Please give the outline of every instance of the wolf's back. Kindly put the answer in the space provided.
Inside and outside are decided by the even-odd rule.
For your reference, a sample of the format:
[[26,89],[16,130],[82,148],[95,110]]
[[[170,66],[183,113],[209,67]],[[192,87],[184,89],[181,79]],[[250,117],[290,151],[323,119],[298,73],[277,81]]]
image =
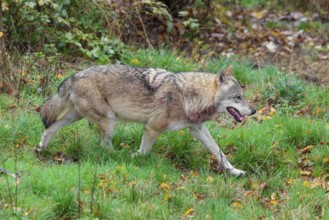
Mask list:
[[47,128],[53,124],[69,104],[68,99],[68,98],[70,91],[70,87],[72,83],[72,79],[68,78],[60,85],[56,94],[45,101],[40,110],[41,117],[45,128]]

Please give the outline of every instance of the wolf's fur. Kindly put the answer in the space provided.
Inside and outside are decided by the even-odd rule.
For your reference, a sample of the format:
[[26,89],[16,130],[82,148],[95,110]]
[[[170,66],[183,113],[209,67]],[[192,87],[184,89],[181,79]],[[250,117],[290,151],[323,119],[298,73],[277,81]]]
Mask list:
[[119,65],[104,65],[91,67],[74,75],[67,79],[59,86],[58,91],[54,96],[46,100],[40,111],[43,122],[46,128],[36,149],[39,152],[46,148],[51,138],[59,129],[84,117],[91,122],[98,124],[101,130],[101,144],[112,148],[112,140],[116,119],[120,119],[144,123],[144,132],[139,153],[145,154],[149,152],[158,135],[165,130],[175,130],[185,127],[189,127],[193,136],[201,141],[225,168],[233,175],[240,175],[245,173],[233,167],[227,160],[203,123],[214,118],[219,112],[229,112],[239,121],[243,120],[243,115],[250,115],[256,112],[243,98],[243,91],[235,78],[231,74],[233,69],[229,68],[217,75],[208,73],[196,72],[172,73],[162,69],[142,68]]

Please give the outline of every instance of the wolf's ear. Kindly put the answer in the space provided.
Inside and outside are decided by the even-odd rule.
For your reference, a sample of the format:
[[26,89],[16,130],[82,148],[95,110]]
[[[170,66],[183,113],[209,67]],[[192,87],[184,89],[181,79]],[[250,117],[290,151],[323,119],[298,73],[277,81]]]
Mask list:
[[217,73],[216,80],[217,84],[219,84],[224,83],[228,81],[229,76],[232,76],[233,68],[232,64],[231,66],[227,67],[225,70],[218,74]]

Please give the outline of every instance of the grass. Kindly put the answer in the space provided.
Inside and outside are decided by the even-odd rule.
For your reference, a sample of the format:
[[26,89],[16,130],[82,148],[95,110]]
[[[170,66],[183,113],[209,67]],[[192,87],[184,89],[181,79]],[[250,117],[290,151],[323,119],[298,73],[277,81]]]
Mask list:
[[[209,60],[201,64],[197,64],[178,54],[165,51],[152,51],[138,50],[126,54],[121,61],[127,64],[165,68],[174,71],[204,70],[216,73],[230,65],[234,66],[234,74],[241,83],[246,86],[246,93],[249,99],[259,96],[255,104],[260,109],[265,106],[269,96],[265,96],[267,90],[272,91],[280,101],[273,103],[276,113],[263,113],[249,119],[245,124],[236,125],[226,116],[221,117],[221,123],[209,122],[207,126],[215,139],[233,164],[238,168],[246,170],[248,174],[244,177],[236,178],[220,173],[215,169],[211,156],[202,145],[191,137],[185,129],[175,132],[166,132],[160,136],[151,153],[144,157],[131,157],[139,147],[143,129],[142,125],[122,122],[118,124],[113,142],[115,150],[111,152],[99,147],[99,135],[96,127],[83,120],[65,128],[55,135],[46,151],[40,156],[33,155],[32,150],[39,141],[43,128],[39,115],[33,110],[44,101],[41,95],[31,92],[37,88],[37,81],[23,88],[20,103],[5,94],[0,94],[0,167],[21,175],[21,182],[7,175],[0,175],[0,216],[6,219],[61,219],[76,218],[121,219],[270,219],[329,219],[328,184],[329,139],[328,88],[303,83],[291,75],[287,76],[271,66],[261,69],[254,69],[247,62],[219,59]],[[286,88],[294,90],[303,89],[303,95],[296,100],[292,92],[282,93]],[[56,91],[56,86],[64,79],[53,77],[51,91]],[[309,111],[298,114],[305,106],[309,106]]]

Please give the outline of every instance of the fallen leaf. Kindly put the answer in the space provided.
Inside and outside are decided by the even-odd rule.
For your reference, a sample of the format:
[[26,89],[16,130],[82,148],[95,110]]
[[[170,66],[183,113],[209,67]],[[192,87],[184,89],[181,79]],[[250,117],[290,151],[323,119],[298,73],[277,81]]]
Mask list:
[[305,153],[309,153],[312,148],[314,148],[314,146],[312,145],[308,145],[308,146],[300,150],[300,153],[305,154]]
[[163,190],[170,190],[173,188],[171,186],[166,183],[163,182],[160,184],[160,188]]
[[268,50],[270,53],[274,53],[277,52],[278,46],[272,41],[268,42],[266,42],[265,45]]
[[4,34],[2,33],[4,32],[0,32],[0,38],[2,38]]
[[237,208],[243,208],[243,204],[242,206],[241,202],[237,201],[233,201],[235,202],[232,202],[231,206]]
[[167,201],[172,198],[172,194],[170,193],[167,194],[166,193],[163,199],[163,201]]
[[199,175],[199,173],[195,171],[191,170],[189,171],[191,172],[189,172],[191,176],[196,177],[200,176]]
[[199,193],[195,193],[193,194],[196,199],[199,200],[203,200],[209,197],[205,194]]
[[139,60],[135,58],[135,59],[130,60],[130,63],[134,65],[138,65],[139,64]]
[[214,180],[215,179],[211,176],[208,176],[207,180],[210,182],[213,182]]
[[329,156],[325,156],[323,159],[323,163],[326,165],[329,164]]
[[288,185],[288,186],[296,182],[296,180],[291,178],[290,178],[286,181],[286,185]]
[[272,107],[271,106],[269,115],[273,116],[274,115],[276,114],[276,110]]
[[301,170],[300,173],[301,175],[306,176],[311,176],[311,171],[305,170]]
[[191,208],[187,210],[184,214],[185,217],[190,216],[194,214],[194,212],[193,208]]
[[20,183],[21,183],[22,179],[20,175],[17,175],[15,183],[17,187]]
[[268,11],[266,10],[261,10],[263,11],[252,12],[250,15],[255,18],[258,19],[262,19],[266,15]]
[[317,177],[317,179],[316,177],[310,185],[311,190],[312,189],[317,187],[320,186],[322,181],[320,177]]
[[309,181],[304,181],[303,184],[303,186],[308,187],[312,186],[311,185]]

